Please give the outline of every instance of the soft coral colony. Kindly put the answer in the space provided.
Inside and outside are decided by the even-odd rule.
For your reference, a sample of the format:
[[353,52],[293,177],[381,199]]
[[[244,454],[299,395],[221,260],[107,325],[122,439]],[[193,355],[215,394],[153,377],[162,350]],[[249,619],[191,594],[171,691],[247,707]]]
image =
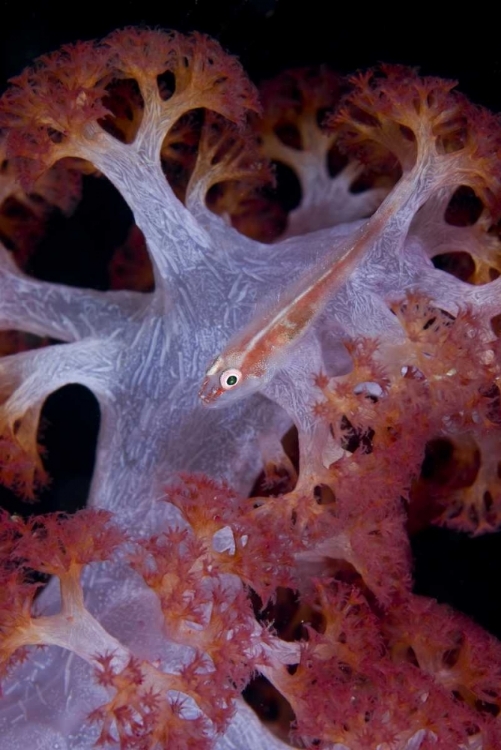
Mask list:
[[[92,291],[34,280],[2,249],[1,329],[49,337],[60,344],[11,353],[0,361],[2,481],[29,498],[46,478],[37,440],[40,414],[47,395],[69,383],[82,383],[96,395],[102,418],[88,508],[71,516],[1,517],[0,655],[3,693],[0,716],[1,748],[238,748],[322,747],[375,748],[501,748],[501,644],[450,608],[413,594],[407,524],[412,507],[433,493],[437,522],[477,534],[498,529],[501,519],[498,461],[500,445],[498,317],[501,313],[497,223],[501,196],[501,124],[497,117],[467,102],[448,81],[419,77],[414,70],[386,67],[342,81],[326,70],[292,71],[263,89],[264,115],[259,119],[258,97],[236,61],[205,36],[125,28],[98,42],[77,43],[45,57],[12,81],[1,101],[2,193],[40,212],[36,191],[69,210],[75,195],[75,169],[85,164],[108,178],[127,202],[145,242],[154,277],[154,291]],[[450,441],[458,455],[474,449],[482,464],[474,483],[424,488],[416,482],[427,446],[439,439]],[[241,700],[242,688],[259,673],[288,701],[293,717],[290,736],[273,736]],[[301,202],[287,217],[255,185],[269,174],[267,158],[293,169],[301,187]],[[296,638],[283,636],[261,613],[286,590],[293,591],[306,617]],[[477,208],[474,220],[450,220],[462,194]],[[469,273],[447,273],[435,259],[468,257]],[[298,432],[299,464],[285,448],[283,438],[293,425]],[[32,571],[53,577],[43,592]],[[279,225],[281,234],[272,244],[261,240]],[[73,181],[65,194],[65,168]]]

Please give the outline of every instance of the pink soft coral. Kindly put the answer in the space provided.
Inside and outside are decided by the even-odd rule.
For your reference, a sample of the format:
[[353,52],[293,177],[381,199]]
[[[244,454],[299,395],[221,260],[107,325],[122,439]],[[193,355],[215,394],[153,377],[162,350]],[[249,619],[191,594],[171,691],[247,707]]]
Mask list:
[[[32,469],[20,472],[30,489],[36,479],[38,417],[47,394],[68,383],[80,382],[97,394],[102,417],[89,509],[69,518],[58,515],[29,521],[1,515],[0,655],[4,680],[3,747],[86,750],[93,745],[141,749],[217,747],[232,750],[285,747],[241,703],[238,696],[255,671],[267,677],[293,708],[293,740],[305,746],[383,748],[500,748],[500,644],[460,617],[411,593],[411,562],[405,524],[411,488],[431,437],[473,434],[486,443],[499,431],[499,351],[491,318],[500,314],[499,279],[476,287],[434,268],[429,257],[458,243],[459,227],[449,227],[441,214],[459,186],[468,185],[483,203],[481,228],[464,227],[463,244],[485,263],[496,254],[483,236],[499,211],[501,128],[496,117],[465,102],[452,85],[396,66],[356,76],[336,113],[327,118],[328,137],[319,143],[320,110],[334,104],[332,75],[297,71],[268,90],[286,91],[285,132],[275,111],[260,129],[263,151],[297,169],[306,195],[273,248],[238,234],[229,224],[246,207],[266,205],[266,196],[251,196],[255,182],[270,177],[255,137],[244,130],[248,113],[259,109],[256,94],[237,63],[204,35],[125,29],[101,41],[65,46],[13,80],[0,105],[8,156],[26,186],[64,157],[84,159],[111,180],[130,205],[150,257],[155,286],[153,292],[95,292],[35,281],[2,255],[1,326],[54,337],[65,344],[5,357],[0,364],[1,420],[4,444],[22,452]],[[196,395],[205,372],[233,335],[245,329],[267,334],[269,297],[301,328],[272,341],[256,392],[221,409],[206,410]],[[266,621],[286,588],[294,591],[304,614],[299,640],[287,640]],[[361,250],[344,283],[311,307],[303,300],[355,245]],[[268,490],[278,476],[290,491],[249,498],[261,472],[267,469]],[[280,441],[293,424],[299,435],[299,465],[295,466]],[[345,167],[332,178],[325,166],[335,147],[346,150]],[[54,576],[40,598],[33,571]],[[357,195],[350,187],[369,173],[368,192]],[[436,245],[427,230],[430,215],[441,230]],[[223,219],[207,209],[208,192],[223,214]],[[24,662],[30,645],[50,647]]]

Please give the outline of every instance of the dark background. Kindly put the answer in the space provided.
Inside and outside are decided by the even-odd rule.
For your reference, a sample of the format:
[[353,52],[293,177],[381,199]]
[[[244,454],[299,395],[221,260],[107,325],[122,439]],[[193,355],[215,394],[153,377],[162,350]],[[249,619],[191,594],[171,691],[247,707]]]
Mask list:
[[396,16],[379,3],[363,11],[358,3],[336,3],[325,0],[309,0],[302,4],[284,0],[180,0],[161,3],[144,0],[131,0],[119,4],[119,11],[111,10],[111,2],[71,2],[62,13],[60,2],[15,2],[8,0],[0,5],[0,72],[3,79],[16,74],[37,56],[68,42],[99,37],[118,27],[137,24],[176,29],[182,31],[197,30],[206,32],[218,39],[227,50],[239,56],[250,76],[257,81],[292,66],[328,62],[343,73],[383,62],[402,63],[420,67],[423,73],[458,79],[462,90],[475,101],[495,109],[501,101],[500,33],[493,19],[472,5],[461,15],[457,9],[447,12],[437,4],[440,16],[420,4],[405,4]]
[[[422,5],[408,4],[391,13],[383,4],[374,4],[370,11],[362,10],[358,3],[340,4],[326,1],[308,0],[294,10],[292,0],[180,0],[166,3],[159,13],[148,0],[124,2],[113,13],[108,0],[99,3],[71,2],[62,13],[59,2],[7,2],[0,4],[0,86],[38,56],[68,42],[103,36],[115,28],[131,24],[204,31],[215,37],[229,51],[237,55],[255,83],[289,67],[326,62],[341,72],[348,72],[384,61],[419,66],[423,73],[457,79],[460,88],[474,101],[497,111],[501,108],[501,61],[499,33],[493,19],[473,5],[463,15],[455,8],[447,14],[439,7],[442,20]],[[439,529],[429,529],[414,536],[416,591],[449,602],[501,637],[501,539],[499,534],[474,539]],[[69,388],[49,398],[44,414],[47,424],[48,467],[54,481],[44,496],[43,510],[49,507],[67,508],[84,504],[91,470],[99,413],[93,396],[82,389]],[[82,206],[76,213],[71,229],[58,225],[53,230],[60,235],[57,245],[64,250],[55,251],[38,274],[54,280],[106,288],[106,282],[97,260],[122,241],[125,233],[117,216],[125,225],[131,218],[105,184],[90,193],[86,186]],[[11,508],[17,507],[12,498],[5,496],[4,502]],[[334,21],[330,20],[328,10],[333,9]]]

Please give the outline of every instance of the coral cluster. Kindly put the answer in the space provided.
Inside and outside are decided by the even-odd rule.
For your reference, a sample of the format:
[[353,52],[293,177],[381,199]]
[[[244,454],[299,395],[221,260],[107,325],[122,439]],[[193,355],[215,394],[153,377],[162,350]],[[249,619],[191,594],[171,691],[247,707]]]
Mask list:
[[[145,749],[331,747],[335,748],[501,748],[501,643],[451,608],[413,594],[407,518],[428,503],[433,521],[478,535],[500,527],[500,246],[496,227],[501,206],[501,121],[455,92],[455,82],[420,77],[416,71],[393,65],[343,80],[327,69],[290,71],[264,86],[261,101],[236,61],[206,36],[126,28],[99,41],[67,45],[13,79],[0,101],[2,233],[0,320],[5,336],[0,371],[0,481],[31,500],[47,479],[39,431],[41,409],[49,394],[69,383],[80,383],[95,393],[102,415],[88,508],[73,515],[0,516],[0,747],[81,750],[95,746]],[[110,268],[112,290],[104,292],[43,282],[26,273],[32,220],[42,225],[50,203],[69,212],[77,199],[80,173],[107,177],[131,208],[136,223]],[[286,704],[290,724],[267,729],[239,696],[250,681],[265,681]],[[449,441],[457,460],[454,473],[435,485],[419,476],[425,453],[438,440]],[[300,196],[294,207],[281,188],[286,173]],[[277,614],[283,599],[294,605],[284,625]],[[460,477],[472,453],[477,464],[464,482]],[[33,347],[29,335],[45,337]]]

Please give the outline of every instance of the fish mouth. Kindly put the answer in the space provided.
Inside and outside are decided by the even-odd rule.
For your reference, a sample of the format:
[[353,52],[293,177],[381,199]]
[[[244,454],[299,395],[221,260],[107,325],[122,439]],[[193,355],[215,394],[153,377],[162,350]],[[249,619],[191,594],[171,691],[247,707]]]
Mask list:
[[199,391],[199,398],[206,407],[216,406],[219,398],[223,391],[222,387],[218,384],[214,384],[213,379],[209,377],[206,377],[203,382]]

